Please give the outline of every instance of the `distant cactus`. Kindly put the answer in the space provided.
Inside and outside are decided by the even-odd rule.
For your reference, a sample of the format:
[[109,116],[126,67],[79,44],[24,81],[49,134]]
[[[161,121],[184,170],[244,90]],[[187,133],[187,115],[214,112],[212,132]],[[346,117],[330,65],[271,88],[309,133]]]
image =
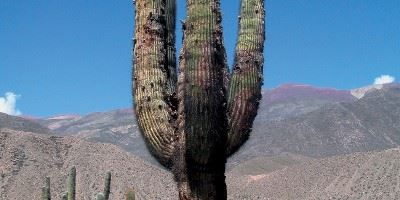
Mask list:
[[126,200],[135,200],[135,193],[133,189],[129,189],[126,193],[125,196],[126,196]]
[[109,200],[110,193],[111,179],[111,172],[107,172],[105,178],[105,183],[103,192],[105,199],[105,200]]
[[95,198],[95,200],[105,200],[105,195],[102,193],[98,193]]
[[[76,198],[76,168],[72,167],[69,172],[67,180],[67,192],[66,192],[61,195],[61,199],[64,200],[75,200]],[[105,182],[104,189],[103,193],[98,193],[95,198],[97,200],[108,200],[110,195],[111,176],[111,172],[107,172],[105,178]],[[45,185],[42,189],[42,196],[41,200],[51,200],[50,189],[50,178],[46,177]]]
[[42,187],[42,200],[51,200],[50,187],[50,177],[46,177],[45,181],[45,185],[46,186]]
[[71,168],[69,174],[68,173],[67,188],[67,200],[75,200],[76,192],[76,170],[75,166]]
[[63,200],[67,200],[68,194],[67,193],[63,193],[61,196],[61,199]]

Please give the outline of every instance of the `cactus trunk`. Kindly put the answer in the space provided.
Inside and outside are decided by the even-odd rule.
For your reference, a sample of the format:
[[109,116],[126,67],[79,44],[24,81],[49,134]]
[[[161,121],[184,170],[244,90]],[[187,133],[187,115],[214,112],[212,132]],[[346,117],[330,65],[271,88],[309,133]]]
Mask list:
[[227,198],[227,193],[226,188],[225,177],[224,173],[194,172],[190,172],[186,174],[188,182],[178,182],[179,200],[198,200],[213,199],[217,200],[221,199],[222,200]]
[[133,89],[135,110],[141,131],[151,152],[159,162],[174,173],[178,186],[180,199],[227,199],[224,170],[227,158],[238,149],[248,138],[261,96],[264,34],[264,0],[241,0],[238,41],[236,47],[234,69],[229,77],[228,72],[221,23],[220,0],[186,0],[187,18],[183,24],[184,34],[183,45],[180,56],[179,73],[177,81],[174,46],[175,9],[176,5],[175,0],[137,0],[136,5],[133,74]]

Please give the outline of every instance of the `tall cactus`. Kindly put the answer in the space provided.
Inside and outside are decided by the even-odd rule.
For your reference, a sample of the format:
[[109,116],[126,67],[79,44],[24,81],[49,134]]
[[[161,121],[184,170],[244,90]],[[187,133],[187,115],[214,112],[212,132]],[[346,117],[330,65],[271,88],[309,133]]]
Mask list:
[[149,149],[161,164],[173,171],[178,185],[180,199],[227,199],[224,170],[227,158],[237,150],[248,138],[253,121],[256,115],[261,93],[263,62],[263,48],[265,36],[265,21],[264,0],[240,0],[239,32],[236,48],[234,65],[231,74],[228,70],[222,32],[220,4],[220,0],[186,0],[187,19],[183,24],[184,34],[183,45],[180,56],[179,75],[176,75],[175,40],[175,20],[176,0],[136,0],[133,73],[133,89],[135,110],[140,128]]

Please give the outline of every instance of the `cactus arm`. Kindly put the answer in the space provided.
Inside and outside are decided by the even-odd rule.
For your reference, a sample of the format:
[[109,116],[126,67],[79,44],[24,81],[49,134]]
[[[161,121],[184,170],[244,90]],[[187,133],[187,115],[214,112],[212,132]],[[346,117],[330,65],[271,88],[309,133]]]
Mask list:
[[70,200],[75,200],[76,190],[76,168],[74,167],[72,167],[68,175],[67,186],[67,199]]
[[108,200],[109,198],[110,193],[111,177],[111,172],[107,172],[105,178],[105,182],[103,194],[104,194],[105,200]]
[[[172,42],[166,43],[166,21],[165,12],[169,15],[175,4],[171,4],[171,0],[167,1],[170,9],[166,10],[166,0],[136,0],[135,34],[134,47],[133,80],[134,84],[133,88],[135,109],[138,122],[147,145],[150,151],[163,166],[170,167],[171,157],[174,152],[174,147],[173,140],[175,128],[173,124],[176,109],[169,93],[173,90],[172,86],[169,89],[168,85],[173,85],[174,80],[176,76],[172,65],[173,61],[173,53],[165,53],[173,49]],[[167,17],[169,27],[173,27],[172,23],[174,16]],[[171,59],[169,67],[166,63],[167,58]]]
[[264,0],[241,0],[239,23],[239,32],[235,54],[235,60],[229,86],[228,97],[228,117],[229,129],[227,145],[227,154],[228,156],[235,152],[247,139],[251,131],[251,127],[257,112],[258,107],[261,96],[261,91],[263,67],[263,49],[265,37],[265,19]]

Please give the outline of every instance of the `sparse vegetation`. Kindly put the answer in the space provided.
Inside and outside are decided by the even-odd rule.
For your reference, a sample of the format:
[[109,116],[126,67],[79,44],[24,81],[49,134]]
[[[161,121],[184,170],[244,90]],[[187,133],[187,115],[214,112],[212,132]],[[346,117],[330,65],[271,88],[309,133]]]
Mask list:
[[[76,168],[75,166],[70,169],[70,170],[68,174],[67,183],[67,192],[66,192],[61,195],[61,199],[64,200],[76,200]],[[105,180],[104,191],[97,194],[95,197],[96,200],[108,200],[109,198],[110,193],[111,177],[111,172],[107,172],[105,178]],[[51,200],[50,187],[50,177],[46,177],[45,185],[42,189],[42,200]]]

